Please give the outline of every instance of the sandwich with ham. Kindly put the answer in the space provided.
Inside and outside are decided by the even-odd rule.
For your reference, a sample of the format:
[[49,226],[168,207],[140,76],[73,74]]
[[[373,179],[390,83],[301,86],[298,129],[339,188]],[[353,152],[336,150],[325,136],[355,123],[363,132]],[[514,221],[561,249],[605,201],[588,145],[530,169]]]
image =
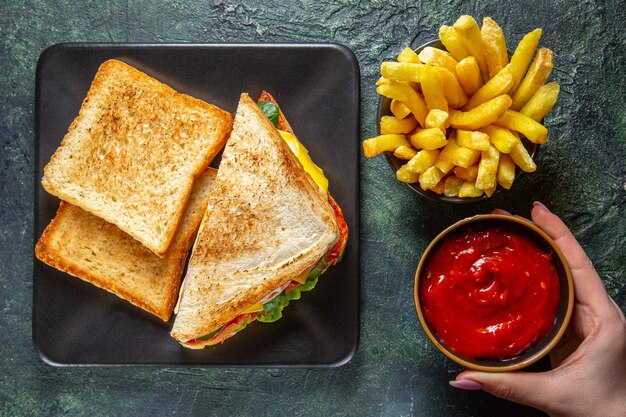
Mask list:
[[328,181],[321,170],[310,158],[306,149],[296,137],[280,108],[270,94],[263,92],[257,104],[245,92],[240,98],[231,135],[224,149],[219,170],[213,186],[206,211],[196,238],[180,293],[171,335],[183,346],[196,349],[222,342],[255,321],[272,322],[280,318],[289,302],[300,298],[300,293],[313,289],[322,273],[340,260],[347,242],[348,230],[341,210],[328,191]]

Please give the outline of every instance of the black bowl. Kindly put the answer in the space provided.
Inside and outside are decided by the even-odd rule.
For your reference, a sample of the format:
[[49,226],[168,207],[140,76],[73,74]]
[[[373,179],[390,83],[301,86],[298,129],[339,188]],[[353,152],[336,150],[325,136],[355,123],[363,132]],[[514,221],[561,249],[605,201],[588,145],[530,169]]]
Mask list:
[[[410,188],[422,196],[435,201],[442,201],[448,203],[468,203],[484,201],[489,198],[484,194],[479,197],[469,197],[465,198],[457,197],[449,197],[438,194],[430,190],[422,190],[418,183],[404,183]],[[381,134],[380,123],[381,117],[392,115],[390,108],[391,100],[386,97],[380,96],[377,111],[377,131],[379,135]],[[407,162],[394,156],[392,152],[385,152],[385,156],[394,173]],[[521,139],[523,144],[532,158],[534,159],[538,151],[539,145],[531,142],[523,137]],[[431,47],[446,50],[440,40],[432,40],[414,50],[418,53],[426,47]],[[516,179],[523,172],[516,166]],[[499,185],[493,195],[499,192],[503,189]]]

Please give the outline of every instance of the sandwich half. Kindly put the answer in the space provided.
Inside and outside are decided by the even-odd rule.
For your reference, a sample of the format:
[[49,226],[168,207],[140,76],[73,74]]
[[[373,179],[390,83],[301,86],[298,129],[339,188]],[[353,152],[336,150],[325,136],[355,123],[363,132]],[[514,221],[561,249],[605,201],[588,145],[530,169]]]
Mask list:
[[[171,335],[185,347],[198,348],[222,342],[256,320],[271,321],[278,319],[289,300],[299,298],[301,291],[311,289],[322,272],[339,260],[347,238],[347,228],[341,211],[320,182],[304,168],[310,160],[290,129],[282,134],[256,103],[245,92],[240,98],[231,135],[225,147],[217,177],[189,260],[187,272],[180,291],[177,313]],[[277,121],[284,117],[273,100],[269,98],[262,103],[274,103],[276,110],[271,116]]]

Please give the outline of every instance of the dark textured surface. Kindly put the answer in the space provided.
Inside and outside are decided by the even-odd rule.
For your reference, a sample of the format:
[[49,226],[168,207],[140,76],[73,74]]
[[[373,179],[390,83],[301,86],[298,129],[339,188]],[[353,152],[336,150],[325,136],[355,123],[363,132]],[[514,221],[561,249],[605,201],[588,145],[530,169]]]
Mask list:
[[[411,298],[412,276],[420,253],[437,232],[459,218],[500,207],[527,216],[533,199],[541,199],[567,221],[597,267],[610,292],[622,309],[626,309],[626,216],[625,211],[626,183],[626,59],[625,10],[623,1],[484,1],[350,2],[316,1],[284,2],[172,1],[123,0],[78,2],[4,0],[0,6],[0,134],[2,142],[1,162],[0,307],[2,375],[0,379],[0,415],[282,415],[417,415],[450,416],[543,415],[535,411],[476,392],[461,392],[446,385],[460,369],[434,350],[419,327]],[[490,15],[504,28],[511,49],[527,31],[539,26],[545,29],[541,44],[555,50],[556,63],[554,78],[563,85],[559,102],[546,121],[550,129],[549,141],[537,156],[539,171],[520,180],[509,193],[501,193],[490,202],[466,206],[441,206],[420,198],[394,179],[383,157],[363,161],[361,175],[362,307],[360,347],[352,362],[333,370],[177,369],[55,369],[38,360],[31,343],[32,238],[33,226],[33,117],[35,64],[40,53],[49,45],[62,41],[163,42],[284,42],[335,41],[349,46],[359,58],[362,78],[362,138],[375,135],[376,97],[373,86],[381,59],[392,57],[406,45],[418,46],[434,37],[440,24],[450,24],[463,12],[479,17]]]

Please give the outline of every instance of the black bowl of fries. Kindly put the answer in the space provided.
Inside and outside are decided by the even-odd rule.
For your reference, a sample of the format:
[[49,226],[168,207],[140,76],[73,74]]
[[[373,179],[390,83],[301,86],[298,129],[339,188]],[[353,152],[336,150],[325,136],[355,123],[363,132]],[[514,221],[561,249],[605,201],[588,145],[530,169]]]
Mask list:
[[363,147],[366,158],[384,153],[397,178],[421,195],[434,200],[456,203],[483,201],[502,189],[510,189],[516,178],[523,172],[532,172],[537,169],[533,159],[540,145],[546,141],[548,131],[541,121],[557,100],[559,86],[555,82],[544,84],[553,68],[552,50],[537,47],[541,34],[541,29],[535,29],[524,37],[512,56],[507,53],[503,32],[492,19],[486,17],[481,30],[471,16],[461,16],[453,26],[442,26],[439,31],[440,39],[431,41],[416,49],[404,48],[395,61],[381,63],[381,78],[376,82],[379,99],[377,119],[378,137],[364,140]]

